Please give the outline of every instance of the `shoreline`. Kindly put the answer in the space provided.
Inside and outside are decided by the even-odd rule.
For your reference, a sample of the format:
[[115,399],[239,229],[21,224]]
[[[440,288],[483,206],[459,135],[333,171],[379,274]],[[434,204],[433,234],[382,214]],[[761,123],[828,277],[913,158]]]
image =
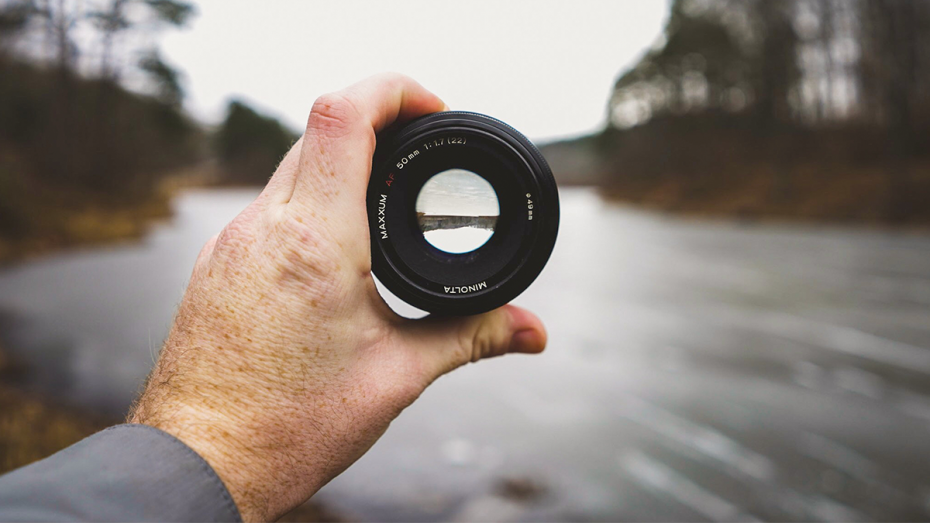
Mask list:
[[139,239],[144,236],[151,224],[170,217],[170,197],[160,197],[135,208],[121,208],[113,209],[89,208],[70,213],[69,223],[62,229],[53,234],[43,235],[18,240],[0,239],[0,267],[60,251],[82,247],[103,246],[122,241]]
[[21,370],[21,366],[10,358],[8,351],[0,344],[0,475],[46,457],[74,443],[119,421],[90,412],[62,405],[38,394],[23,392],[11,382],[10,377]]
[[[694,220],[726,221],[741,224],[841,227],[852,229],[924,234],[930,232],[930,219],[894,220],[874,205],[865,213],[847,198],[836,198],[828,202],[818,202],[808,199],[791,202],[772,197],[773,190],[768,180],[755,179],[714,198],[695,199],[685,196],[685,187],[677,180],[644,184],[586,184],[560,183],[559,188],[590,188],[608,203],[633,207],[647,212]],[[172,201],[179,192],[193,188],[262,188],[258,185],[218,183],[221,178],[214,160],[179,170],[164,179],[147,201],[108,205],[93,202],[66,207],[54,202],[45,211],[52,216],[53,226],[23,239],[0,238],[0,268],[57,252],[86,247],[100,247],[144,237],[152,225],[172,217]],[[930,183],[925,175],[919,180],[920,184]]]
[[815,229],[831,229],[848,231],[910,235],[930,235],[930,222],[905,223],[896,223],[880,218],[865,219],[833,217],[814,217],[798,214],[738,210],[724,211],[710,207],[695,205],[672,206],[662,202],[644,201],[635,196],[611,194],[609,189],[588,185],[608,204],[621,206],[637,211],[664,217],[690,221],[696,223],[723,223],[741,226],[751,226]]
[[745,192],[724,195],[716,200],[695,200],[679,197],[680,188],[675,181],[648,187],[622,188],[601,184],[559,184],[559,189],[585,189],[593,191],[606,203],[661,216],[698,222],[724,222],[739,225],[750,225],[840,229],[898,234],[917,234],[922,235],[930,233],[930,214],[913,219],[897,220],[889,217],[873,207],[870,212],[837,212],[825,206],[820,208],[815,202],[805,201],[795,206],[785,205],[779,202],[772,204],[766,200],[767,191],[757,191],[751,187]]
[[50,201],[40,210],[47,218],[38,231],[19,239],[0,237],[0,268],[12,264],[61,251],[85,247],[104,246],[125,241],[138,240],[144,236],[152,225],[171,218],[173,214],[171,204],[175,196],[184,189],[217,187],[220,178],[215,161],[207,161],[176,170],[164,177],[145,201],[114,202],[103,202],[98,198],[92,201],[74,202],[72,196],[58,196],[57,201]]

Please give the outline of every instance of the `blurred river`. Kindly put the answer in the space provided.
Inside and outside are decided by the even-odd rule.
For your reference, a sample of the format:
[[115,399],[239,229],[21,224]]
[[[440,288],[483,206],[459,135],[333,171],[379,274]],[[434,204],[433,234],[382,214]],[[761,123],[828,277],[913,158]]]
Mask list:
[[[930,236],[818,227],[744,226],[722,222],[692,222],[605,204],[589,189],[563,189],[563,223],[555,253],[539,280],[516,301],[540,314],[550,330],[550,349],[539,357],[515,356],[480,363],[441,379],[398,419],[372,451],[318,494],[318,499],[353,518],[364,520],[826,520],[920,520],[930,518]],[[52,256],[0,271],[0,336],[31,368],[23,384],[78,405],[117,414],[124,412],[153,361],[201,245],[254,197],[255,190],[197,190],[178,196],[174,220],[155,229],[140,243]]]

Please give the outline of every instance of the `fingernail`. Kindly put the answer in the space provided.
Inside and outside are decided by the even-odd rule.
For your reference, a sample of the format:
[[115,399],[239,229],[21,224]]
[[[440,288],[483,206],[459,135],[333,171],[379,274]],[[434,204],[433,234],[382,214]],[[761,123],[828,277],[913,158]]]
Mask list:
[[515,352],[537,353],[543,351],[544,347],[542,338],[536,330],[532,329],[524,329],[514,333],[511,340],[510,351]]

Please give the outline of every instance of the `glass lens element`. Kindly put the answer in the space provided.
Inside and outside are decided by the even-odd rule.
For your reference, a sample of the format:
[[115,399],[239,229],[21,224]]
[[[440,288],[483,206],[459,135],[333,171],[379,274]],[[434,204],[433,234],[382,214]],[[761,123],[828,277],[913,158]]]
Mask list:
[[449,169],[433,176],[422,186],[415,205],[420,229],[427,241],[436,248],[449,253],[459,254],[473,251],[486,243],[493,234],[500,211],[498,197],[490,183],[480,176],[470,171],[461,169]]

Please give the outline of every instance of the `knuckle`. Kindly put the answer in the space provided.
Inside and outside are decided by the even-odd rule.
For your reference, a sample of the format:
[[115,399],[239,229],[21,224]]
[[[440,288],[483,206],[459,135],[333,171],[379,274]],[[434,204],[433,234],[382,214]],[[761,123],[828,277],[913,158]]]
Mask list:
[[321,132],[342,134],[358,119],[359,113],[355,105],[346,95],[339,93],[328,93],[317,98],[312,106],[307,125],[307,131],[316,133]]
[[336,283],[341,273],[340,263],[331,256],[331,248],[329,240],[325,234],[298,216],[290,216],[277,224],[276,256],[279,260],[277,266],[279,283],[288,286],[297,286],[315,295],[324,295],[328,293],[337,293],[338,287]]
[[501,330],[496,322],[486,318],[475,320],[479,322],[478,326],[464,327],[459,334],[459,344],[464,362],[476,362],[482,359],[499,356],[506,353],[507,345],[505,337],[506,333]]
[[239,251],[252,242],[252,234],[249,226],[243,219],[236,218],[225,227],[218,235],[215,244],[214,251],[227,254],[231,252]]
[[473,363],[478,361],[484,357],[488,352],[491,345],[490,333],[484,324],[480,324],[476,327],[472,326],[463,327],[459,333],[459,342],[460,358],[463,363]]
[[472,349],[474,342],[474,333],[464,325],[458,329],[457,343],[458,355],[457,359],[459,364],[464,364],[470,362],[472,358]]
[[225,256],[232,254],[241,254],[247,250],[248,246],[259,240],[262,217],[261,208],[253,203],[247,207],[228,223],[216,237],[214,244],[213,252]]
[[280,246],[315,252],[328,252],[332,250],[331,245],[332,241],[326,229],[318,221],[318,216],[312,212],[306,213],[296,210],[287,209],[283,214],[274,224],[274,231],[277,242]]
[[405,85],[414,81],[410,77],[401,73],[392,71],[382,73],[376,76],[377,80],[390,85]]

